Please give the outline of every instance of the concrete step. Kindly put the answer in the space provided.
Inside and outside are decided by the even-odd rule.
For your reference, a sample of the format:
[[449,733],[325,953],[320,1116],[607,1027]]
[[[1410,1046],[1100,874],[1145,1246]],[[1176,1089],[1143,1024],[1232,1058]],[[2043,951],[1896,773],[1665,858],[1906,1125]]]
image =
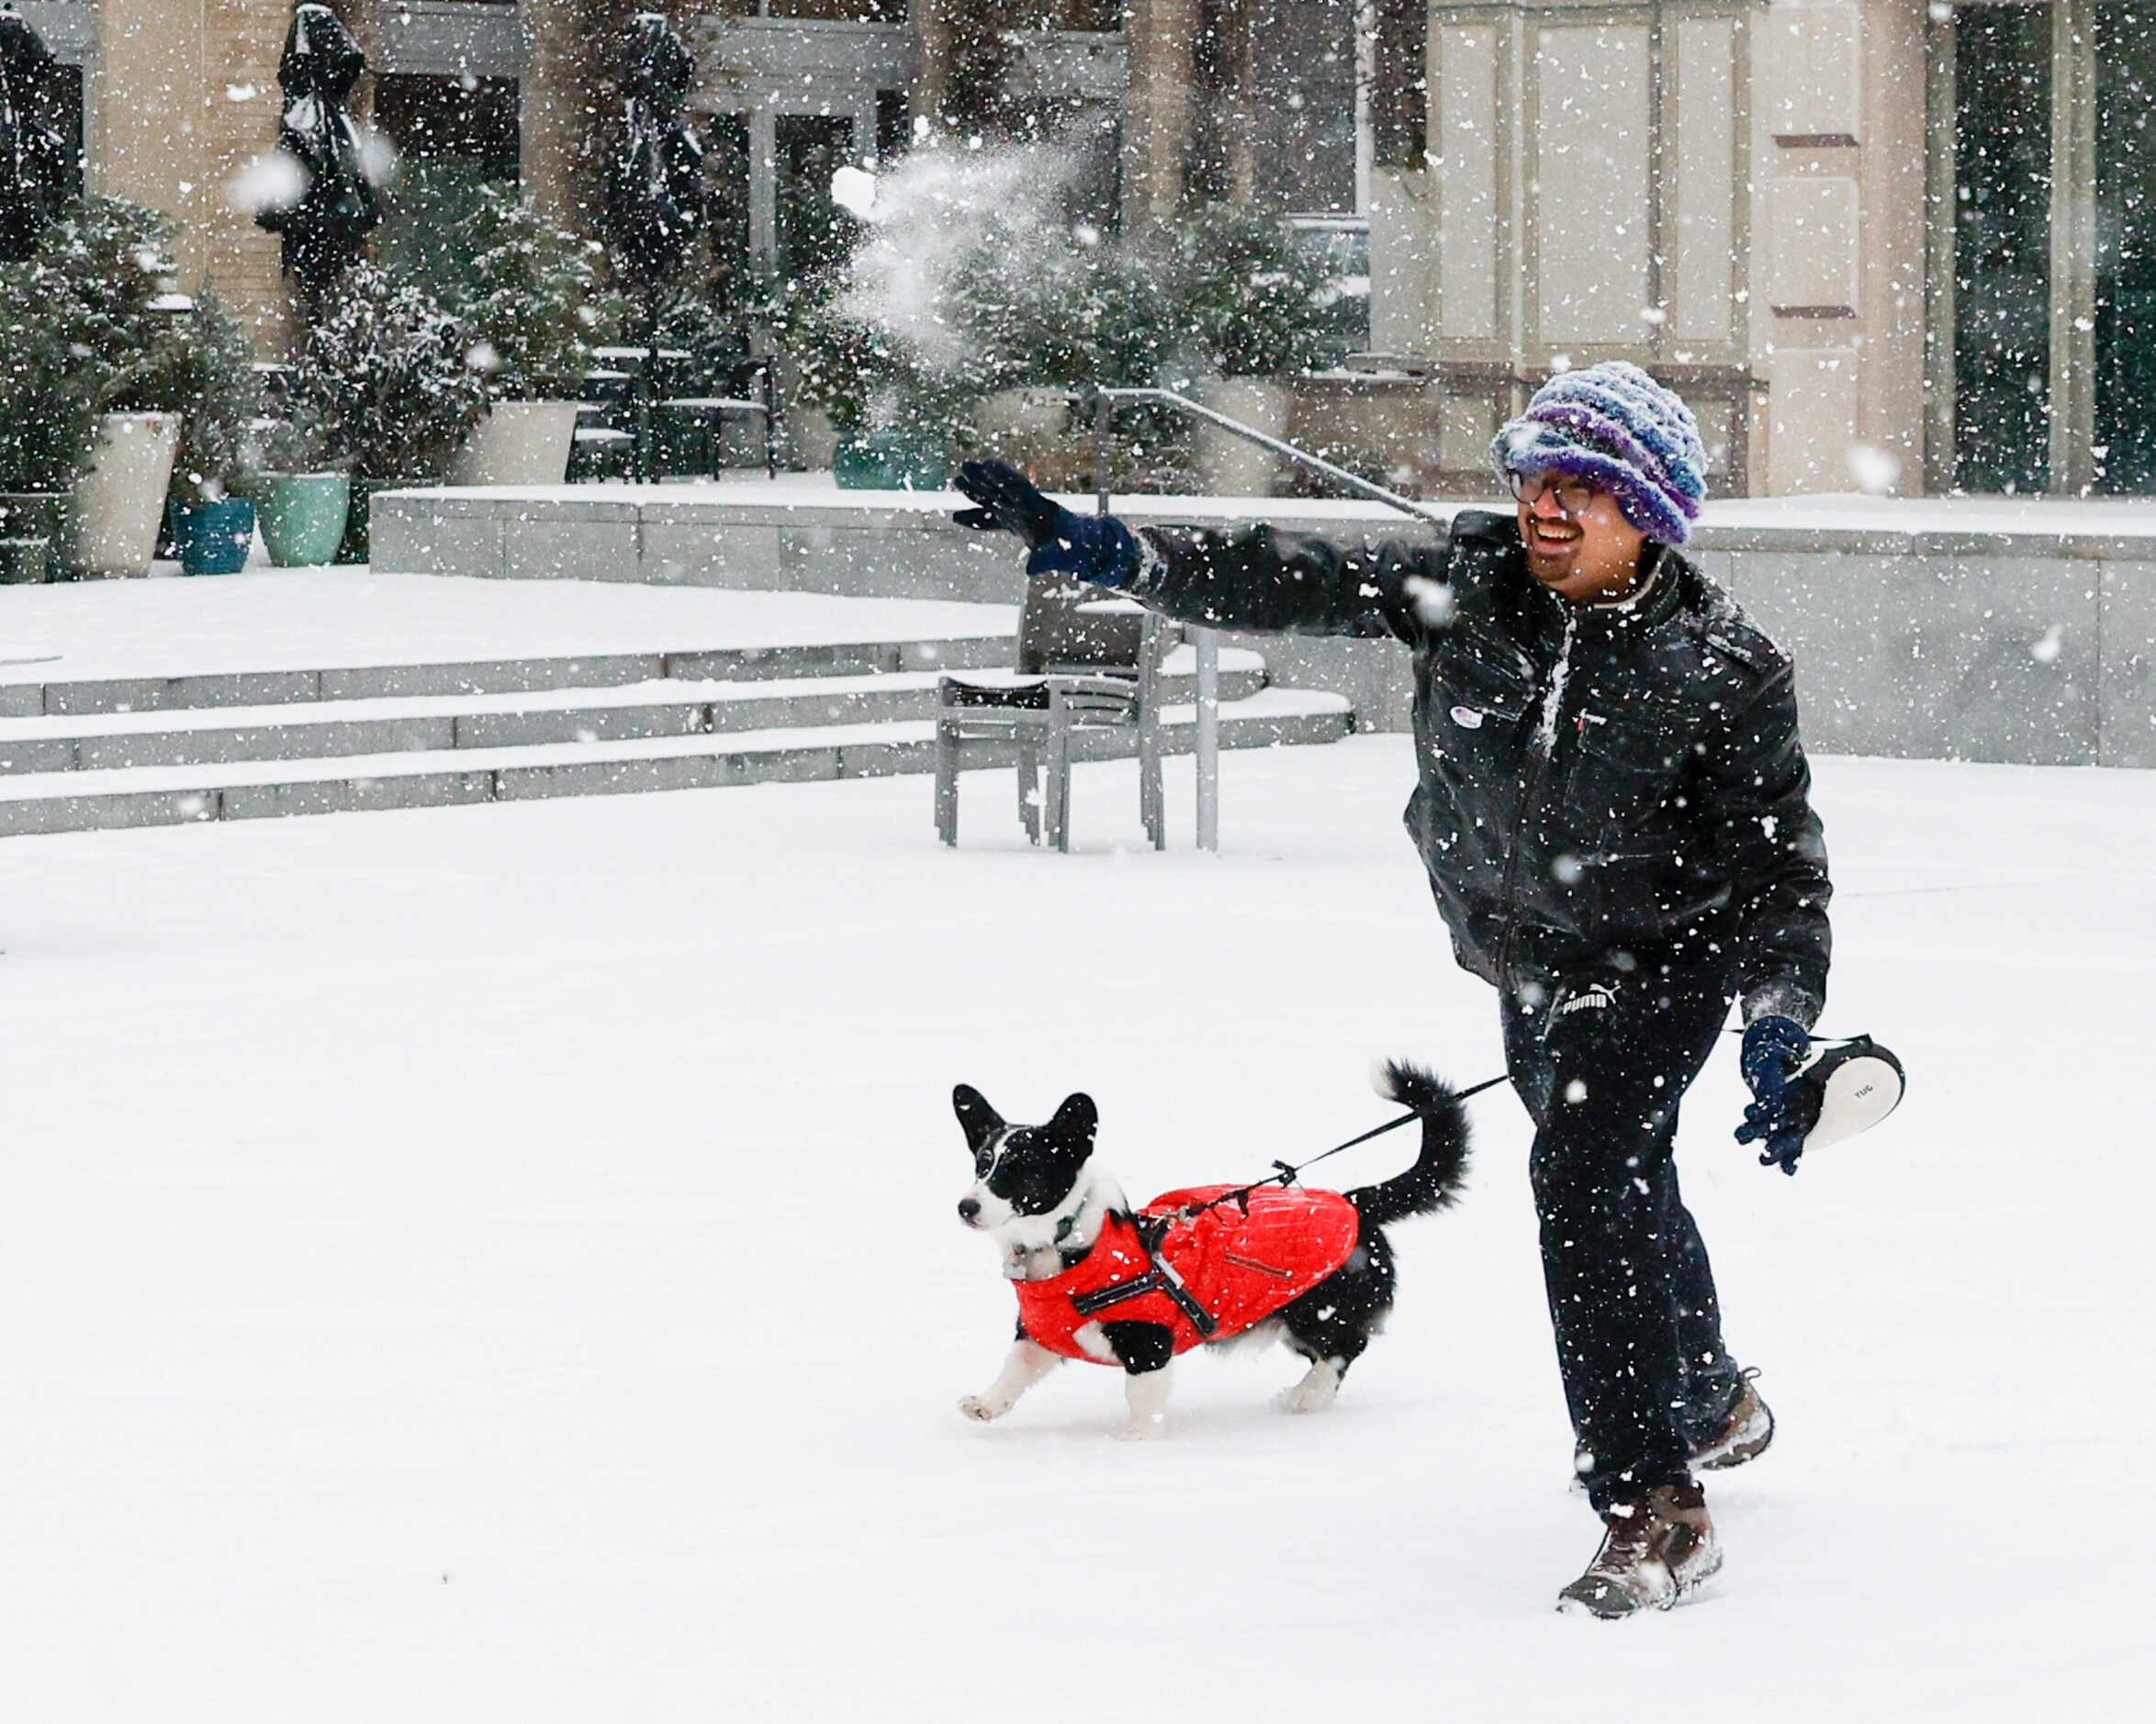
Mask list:
[[336,701],[617,688],[668,679],[685,681],[779,680],[996,666],[1012,661],[1013,642],[1007,635],[872,641],[837,644],[762,646],[354,666],[258,672],[221,672],[149,678],[92,679],[0,683],[0,716],[28,718],[285,706]]
[[[344,757],[27,773],[0,779],[0,836],[329,812],[923,773],[933,769],[933,722],[907,721],[514,747],[429,749]],[[1222,705],[1221,745],[1236,748],[1338,741],[1353,730],[1347,701],[1329,694],[1267,689]],[[1108,731],[1082,735],[1081,758],[1111,758],[1135,753],[1134,733]],[[1170,752],[1187,753],[1195,744],[1195,711],[1190,706],[1172,706],[1163,713]]]
[[[940,670],[859,673],[784,680],[657,680],[614,687],[578,687],[495,694],[431,695],[63,717],[0,719],[0,776],[209,765],[676,737],[824,725],[922,720],[934,715]],[[1264,687],[1263,659],[1255,653],[1230,648],[1221,652],[1223,700],[1246,699]],[[1170,702],[1195,699],[1195,655],[1185,646],[1169,655],[1164,680]]]

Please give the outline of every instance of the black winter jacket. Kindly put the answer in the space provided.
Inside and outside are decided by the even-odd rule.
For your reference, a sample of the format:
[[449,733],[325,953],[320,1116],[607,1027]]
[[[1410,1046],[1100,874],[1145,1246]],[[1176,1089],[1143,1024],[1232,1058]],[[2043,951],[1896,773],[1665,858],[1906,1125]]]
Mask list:
[[1571,605],[1532,579],[1513,517],[1466,510],[1442,542],[1338,545],[1263,526],[1234,533],[1143,528],[1131,595],[1175,618],[1233,629],[1398,638],[1412,648],[1419,782],[1405,814],[1462,966],[1499,985],[1589,965],[1626,946],[1702,940],[1724,948],[1748,1018],[1777,1011],[1811,1025],[1823,1003],[1830,953],[1827,861],[1799,733],[1790,662],[1713,581],[1673,551],[1661,554],[1651,587],[1630,607]]

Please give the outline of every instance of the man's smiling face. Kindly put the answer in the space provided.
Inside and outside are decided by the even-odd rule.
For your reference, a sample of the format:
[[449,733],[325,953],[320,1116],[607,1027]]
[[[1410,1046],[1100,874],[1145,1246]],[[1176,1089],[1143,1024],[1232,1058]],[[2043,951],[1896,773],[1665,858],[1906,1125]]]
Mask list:
[[1574,603],[1592,603],[1623,598],[1636,582],[1646,535],[1626,519],[1611,493],[1558,474],[1549,472],[1520,484],[1526,495],[1517,503],[1519,524],[1531,574],[1542,585]]

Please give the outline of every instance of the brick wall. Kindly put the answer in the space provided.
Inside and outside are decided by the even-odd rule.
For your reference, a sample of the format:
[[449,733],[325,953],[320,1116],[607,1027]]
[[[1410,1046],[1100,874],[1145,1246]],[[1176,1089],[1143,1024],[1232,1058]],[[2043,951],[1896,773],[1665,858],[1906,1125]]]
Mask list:
[[275,72],[291,15],[291,0],[100,0],[98,59],[89,95],[96,111],[87,179],[94,189],[162,208],[178,223],[177,258],[185,286],[213,285],[254,328],[258,350],[265,358],[282,355],[288,321],[276,239],[255,227],[250,214],[230,207],[230,184],[242,167],[275,146],[282,100]]
[[200,205],[204,276],[253,328],[258,353],[264,358],[281,356],[288,335],[287,295],[281,276],[279,242],[246,213],[230,207],[226,188],[235,174],[275,146],[283,97],[275,73],[292,10],[286,0],[206,0],[204,86],[200,94],[199,165],[208,195]]

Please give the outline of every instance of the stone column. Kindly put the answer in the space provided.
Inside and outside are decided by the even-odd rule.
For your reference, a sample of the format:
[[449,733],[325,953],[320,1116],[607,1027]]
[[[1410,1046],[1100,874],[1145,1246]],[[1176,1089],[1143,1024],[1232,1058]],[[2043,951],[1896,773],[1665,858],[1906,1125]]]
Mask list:
[[2053,9],[2050,342],[2050,489],[2069,495],[2083,494],[2094,478],[2095,330],[2097,315],[2096,80],[2094,0],[2060,0]]
[[1246,204],[1255,201],[1258,117],[1253,40],[1255,21],[1252,13],[1260,0],[1230,0],[1220,13],[1221,138],[1227,195],[1233,202]]
[[917,77],[910,95],[913,113],[937,122],[943,118],[958,50],[956,22],[952,0],[914,0],[910,9],[919,47]]
[[523,186],[540,209],[556,220],[582,232],[593,231],[595,188],[586,158],[591,93],[590,62],[594,46],[587,40],[590,8],[563,0],[528,1],[522,9],[529,33],[527,60],[519,84],[521,175]]
[[1126,220],[1134,223],[1173,213],[1185,192],[1185,169],[1195,118],[1194,48],[1202,18],[1199,0],[1129,0],[1125,17],[1129,84],[1123,141],[1124,209]]

